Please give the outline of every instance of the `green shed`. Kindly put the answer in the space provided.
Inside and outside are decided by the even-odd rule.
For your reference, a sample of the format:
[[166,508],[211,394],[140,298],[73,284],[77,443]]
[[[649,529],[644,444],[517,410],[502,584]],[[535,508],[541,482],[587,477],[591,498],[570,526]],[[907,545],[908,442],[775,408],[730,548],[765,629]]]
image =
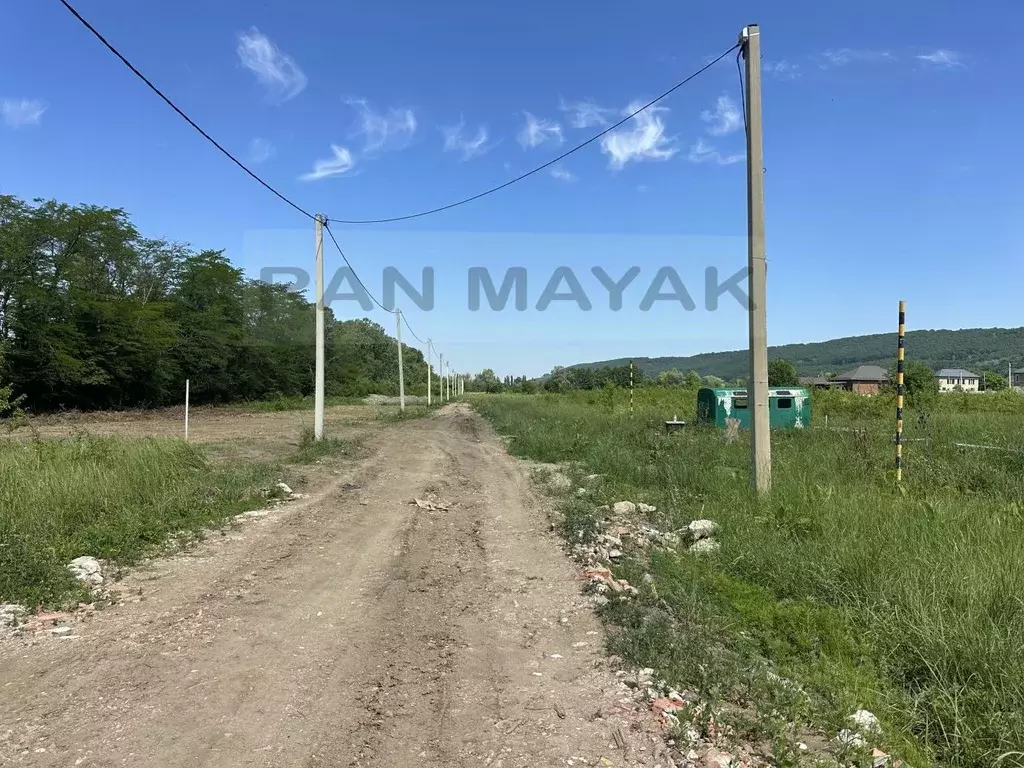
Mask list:
[[[702,388],[698,391],[696,421],[697,425],[713,425],[723,429],[727,426],[726,420],[732,418],[738,419],[740,428],[750,428],[750,410],[748,406],[748,394],[746,389],[718,388]],[[770,388],[769,393],[769,419],[771,429],[800,429],[811,425],[811,401],[809,391],[803,388]]]

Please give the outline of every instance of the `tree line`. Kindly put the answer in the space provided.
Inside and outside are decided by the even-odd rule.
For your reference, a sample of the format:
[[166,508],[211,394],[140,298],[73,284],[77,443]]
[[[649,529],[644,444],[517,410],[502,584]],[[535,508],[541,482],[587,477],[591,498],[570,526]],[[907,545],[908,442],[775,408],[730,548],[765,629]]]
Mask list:
[[[302,295],[284,286],[247,278],[220,250],[196,250],[185,244],[141,235],[124,210],[39,199],[29,202],[7,195],[0,196],[0,390],[27,410],[139,408],[171,405],[183,401],[185,379],[190,379],[191,399],[199,404],[310,395],[313,390],[315,306]],[[370,319],[339,321],[328,308],[326,312],[326,394],[355,396],[398,393],[397,341]],[[420,350],[405,347],[405,380],[410,391],[425,391],[426,365]]]

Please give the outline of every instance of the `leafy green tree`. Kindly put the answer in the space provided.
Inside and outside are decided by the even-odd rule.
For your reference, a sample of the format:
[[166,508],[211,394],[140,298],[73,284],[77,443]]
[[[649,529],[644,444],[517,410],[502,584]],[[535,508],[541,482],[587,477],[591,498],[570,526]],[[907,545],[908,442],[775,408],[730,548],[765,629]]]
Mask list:
[[699,373],[694,370],[689,370],[686,375],[683,382],[684,386],[690,389],[696,389],[701,387],[703,382]]
[[[909,360],[904,363],[904,392],[909,405],[919,405],[926,402],[939,392],[938,383],[934,371],[922,360]],[[895,389],[897,377],[896,363],[889,368],[889,382],[888,389]]]
[[984,391],[998,391],[1006,389],[1008,385],[1005,377],[994,371],[983,371],[982,375]]
[[656,380],[659,385],[666,386],[682,386],[684,382],[684,375],[676,369],[670,369],[672,370],[663,371],[659,373]]
[[790,361],[783,359],[773,359],[768,366],[768,382],[770,387],[794,387],[799,386],[799,372],[795,365]]
[[705,386],[712,388],[716,388],[721,387],[725,385],[724,379],[714,375],[708,375],[704,377],[704,382]]

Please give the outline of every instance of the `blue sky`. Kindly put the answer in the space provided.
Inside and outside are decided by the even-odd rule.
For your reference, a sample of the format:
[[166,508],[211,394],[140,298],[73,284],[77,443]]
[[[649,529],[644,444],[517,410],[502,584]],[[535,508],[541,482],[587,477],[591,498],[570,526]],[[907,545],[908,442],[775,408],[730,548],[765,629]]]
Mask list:
[[[479,191],[548,159],[664,90],[731,46],[745,23],[758,22],[762,33],[770,344],[894,330],[897,300],[908,300],[908,328],[1020,326],[1022,279],[1020,109],[1012,47],[995,43],[996,32],[1024,23],[1024,5],[1008,2],[709,4],[663,2],[567,4],[529,0],[511,6],[463,2],[209,2],[141,3],[124,0],[78,0],[78,10],[205,129],[301,206],[339,218],[376,218],[430,208]],[[746,264],[745,158],[736,68],[732,55],[639,119],[549,171],[460,209],[405,223],[333,230],[371,290],[380,295],[382,267],[392,265],[417,277],[423,265],[436,270],[435,308],[425,313],[404,301],[409,321],[422,337],[431,336],[462,369],[538,374],[557,364],[624,356],[678,355],[746,347],[746,314],[732,302],[704,310],[704,269],[713,264],[726,276]],[[0,7],[0,192],[124,207],[145,234],[221,249],[254,277],[266,266],[312,266],[313,226],[230,164],[141,84],[55,1],[39,0]],[[498,282],[507,267],[527,267],[531,308],[557,265],[571,266],[595,306],[589,313],[557,301],[546,311],[468,311],[467,269],[487,265]],[[699,307],[690,312],[667,300],[641,312],[639,303],[659,268],[674,267]],[[612,312],[592,265],[615,277],[640,266],[621,311]],[[335,303],[339,317],[364,315],[353,302]],[[327,272],[342,265],[327,246]],[[390,326],[380,310],[369,315]]]

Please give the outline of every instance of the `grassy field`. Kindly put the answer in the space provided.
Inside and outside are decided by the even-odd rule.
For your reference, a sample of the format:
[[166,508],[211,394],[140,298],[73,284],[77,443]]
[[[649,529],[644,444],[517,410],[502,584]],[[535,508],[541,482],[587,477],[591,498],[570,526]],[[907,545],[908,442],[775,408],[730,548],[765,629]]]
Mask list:
[[[1024,745],[1024,457],[1020,452],[1024,410],[1011,400],[1004,412],[979,412],[952,400],[932,406],[926,424],[909,412],[906,468],[901,490],[893,482],[892,415],[882,397],[870,404],[832,400],[831,429],[816,429],[773,433],[774,487],[771,497],[759,501],[748,489],[748,446],[744,438],[729,445],[720,433],[690,429],[667,437],[659,424],[674,414],[691,419],[694,405],[677,390],[640,392],[635,414],[629,416],[624,393],[577,393],[567,396],[476,396],[473,403],[509,440],[513,453],[544,462],[579,462],[582,471],[605,474],[605,482],[590,501],[572,497],[564,502],[569,537],[593,536],[595,504],[627,499],[658,505],[654,523],[664,529],[679,528],[694,518],[714,518],[722,527],[720,552],[710,557],[665,554],[629,560],[616,570],[642,589],[640,601],[608,605],[609,616],[624,630],[616,634],[616,650],[636,663],[657,668],[671,682],[726,701],[756,704],[758,715],[745,724],[749,737],[773,742],[780,765],[793,759],[793,736],[785,722],[810,723],[832,734],[854,709],[867,708],[883,719],[886,745],[913,765],[987,766]],[[958,448],[956,442],[989,444],[1009,449],[1001,451]],[[1002,764],[1016,765],[1020,758],[1010,753]],[[775,674],[798,685],[781,684]]]
[[201,535],[205,528],[224,522],[240,512],[266,505],[266,492],[280,476],[283,463],[308,463],[351,447],[338,439],[313,442],[310,431],[303,432],[293,453],[273,461],[211,460],[204,448],[171,438],[79,436],[61,440],[22,442],[0,439],[0,602],[53,605],[81,596],[64,564],[84,554],[128,565],[164,547],[170,537]]

